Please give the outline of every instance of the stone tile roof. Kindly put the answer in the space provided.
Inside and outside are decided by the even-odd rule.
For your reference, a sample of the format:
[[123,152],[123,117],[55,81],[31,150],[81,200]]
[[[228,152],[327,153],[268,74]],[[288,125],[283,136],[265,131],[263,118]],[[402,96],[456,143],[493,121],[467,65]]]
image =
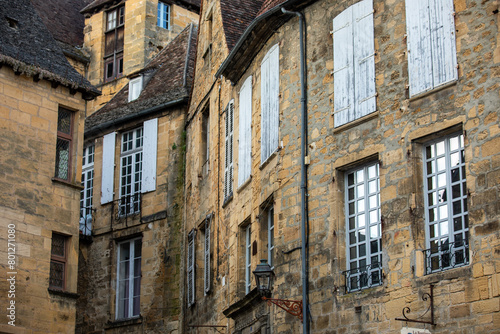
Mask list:
[[[81,10],[81,13],[88,13],[97,11],[101,10],[104,6],[112,6],[124,1],[122,0],[95,0]],[[200,6],[200,0],[171,0],[167,3],[172,3],[178,5],[182,7],[190,10],[194,10],[195,12],[199,12]]]
[[69,64],[57,42],[46,27],[35,10],[30,0],[0,0],[0,63],[11,67],[18,73],[38,79],[45,79],[81,92],[87,94],[86,98],[100,94],[98,90],[94,87]]
[[197,37],[197,26],[191,25],[186,28],[173,40],[143,69],[135,73],[144,75],[143,89],[138,99],[128,103],[128,84],[119,92],[102,108],[86,119],[86,137],[99,130],[112,128],[112,127],[149,110],[153,112],[163,105],[178,101],[187,101],[192,86]]
[[234,46],[244,31],[250,24],[257,15],[261,7],[264,0],[220,0],[222,18],[223,26],[227,44],[230,51]]

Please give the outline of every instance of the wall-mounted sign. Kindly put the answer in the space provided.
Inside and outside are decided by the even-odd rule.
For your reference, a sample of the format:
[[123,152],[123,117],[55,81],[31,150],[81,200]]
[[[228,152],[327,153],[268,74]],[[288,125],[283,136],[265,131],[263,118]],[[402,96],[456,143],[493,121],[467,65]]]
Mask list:
[[425,329],[413,328],[405,327],[401,329],[401,334],[432,334],[430,330]]

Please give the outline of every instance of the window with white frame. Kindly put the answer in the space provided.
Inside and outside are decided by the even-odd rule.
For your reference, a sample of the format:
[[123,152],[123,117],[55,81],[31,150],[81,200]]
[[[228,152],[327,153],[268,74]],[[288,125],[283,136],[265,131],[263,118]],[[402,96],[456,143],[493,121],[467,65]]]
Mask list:
[[239,159],[238,164],[238,186],[242,186],[251,176],[251,132],[252,110],[252,76],[249,76],[243,84],[239,93],[239,133],[238,156]]
[[141,273],[141,264],[142,242],[141,238],[137,238],[125,241],[118,243],[117,283],[116,304],[116,319],[125,319],[137,317],[140,315],[140,295]]
[[346,124],[371,113],[376,110],[375,65],[373,10],[373,0],[363,0],[349,7],[333,19],[333,48],[334,70],[334,123],[336,127]]
[[347,292],[355,291],[373,286],[382,284],[382,262],[380,204],[379,173],[379,163],[372,163],[362,167],[354,169],[345,173],[345,204],[347,257],[346,284]]
[[410,96],[414,96],[425,92],[458,79],[456,51],[454,11],[453,6],[453,0],[406,0],[406,16],[408,59],[408,68]]
[[140,200],[142,173],[143,154],[142,150],[143,146],[143,127],[127,132],[122,135],[121,154],[120,191],[120,214],[123,215],[132,214],[140,211]]
[[160,1],[158,1],[157,18],[157,25],[162,28],[166,29],[170,29],[170,6]]
[[129,91],[128,102],[130,102],[135,100],[139,97],[143,87],[143,77],[142,75],[138,77],[131,80],[130,79],[129,86]]
[[195,237],[196,231],[192,230],[188,235],[188,240],[187,263],[187,300],[188,308],[195,304]]
[[451,136],[428,143],[424,146],[424,173],[426,236],[427,251],[425,251],[426,257],[426,274],[469,264],[469,251],[468,238],[469,230],[468,221],[467,192],[464,155],[464,140],[462,134],[456,134]]
[[263,163],[278,149],[279,141],[279,68],[279,45],[275,44],[268,52],[265,56],[261,64],[261,163]]
[[204,294],[206,295],[210,292],[211,284],[211,262],[210,262],[211,232],[210,228],[211,226],[211,216],[205,219],[204,234]]
[[83,188],[80,194],[80,225],[79,227],[82,234],[87,236],[91,235],[91,231],[93,198],[94,165],[94,157],[95,145],[92,144],[85,147],[84,149],[82,163],[82,171],[81,184]]
[[225,166],[224,189],[224,201],[225,201],[232,197],[233,193],[233,139],[234,117],[234,102],[235,101],[231,100],[228,105],[226,109],[225,134]]
[[251,265],[251,226],[250,224],[245,227],[245,292],[247,295],[250,291],[251,287],[251,274],[252,276]]

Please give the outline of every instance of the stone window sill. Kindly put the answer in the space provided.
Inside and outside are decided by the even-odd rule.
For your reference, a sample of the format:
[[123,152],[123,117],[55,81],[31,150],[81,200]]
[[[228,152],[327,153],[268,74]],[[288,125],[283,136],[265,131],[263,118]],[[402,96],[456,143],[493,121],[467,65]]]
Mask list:
[[81,296],[79,294],[75,293],[68,292],[63,290],[59,290],[51,288],[48,288],[48,292],[53,295],[56,295],[61,296],[67,298],[73,299],[77,299]]
[[53,183],[56,183],[68,186],[79,190],[83,190],[85,188],[80,185],[82,184],[78,184],[67,181],[62,179],[56,178],[55,177],[51,179]]
[[112,321],[108,321],[104,327],[107,329],[117,328],[121,327],[130,326],[142,324],[142,316],[139,315],[139,316],[135,318],[123,319]]

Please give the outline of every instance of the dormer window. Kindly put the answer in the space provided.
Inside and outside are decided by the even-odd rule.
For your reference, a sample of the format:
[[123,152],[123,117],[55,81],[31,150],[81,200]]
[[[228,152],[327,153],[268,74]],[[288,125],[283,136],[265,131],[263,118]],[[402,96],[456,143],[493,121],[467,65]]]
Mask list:
[[130,102],[136,100],[139,96],[142,90],[143,82],[143,78],[144,77],[140,76],[130,80],[129,85],[129,96],[128,101]]

